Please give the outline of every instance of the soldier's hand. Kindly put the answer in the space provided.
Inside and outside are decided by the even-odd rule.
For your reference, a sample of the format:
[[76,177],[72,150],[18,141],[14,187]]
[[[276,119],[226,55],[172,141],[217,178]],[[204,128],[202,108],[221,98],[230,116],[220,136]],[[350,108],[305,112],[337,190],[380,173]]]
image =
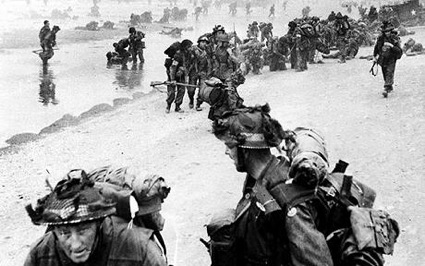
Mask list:
[[388,46],[392,48],[394,45],[388,42],[384,42],[384,45]]
[[176,82],[177,81],[173,80],[171,82],[170,80],[170,85],[175,86],[176,86]]

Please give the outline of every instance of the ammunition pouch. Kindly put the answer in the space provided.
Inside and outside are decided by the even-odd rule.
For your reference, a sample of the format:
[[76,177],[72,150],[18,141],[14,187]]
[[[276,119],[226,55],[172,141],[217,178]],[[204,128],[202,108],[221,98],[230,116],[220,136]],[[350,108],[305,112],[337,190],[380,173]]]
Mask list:
[[234,248],[235,250],[234,244],[235,240],[234,231],[235,211],[234,209],[227,209],[218,213],[214,214],[207,226],[207,232],[210,238],[209,245],[209,251],[211,259],[211,266],[236,266],[236,258]]
[[332,173],[327,175],[325,179],[322,182],[319,187],[326,195],[337,199],[341,197],[341,193],[346,193],[344,194],[349,195],[347,199],[349,201],[349,205],[356,205],[360,207],[372,208],[376,197],[376,193],[373,189],[359,181],[355,179],[352,180],[352,184],[349,190],[343,192],[344,174],[342,173]]
[[377,210],[366,208],[350,207],[351,212],[350,219],[353,234],[357,244],[358,249],[362,250],[366,248],[370,248],[375,250],[382,254],[392,254],[394,250],[394,245],[400,233],[398,223],[393,219],[392,219],[388,213],[382,210]]

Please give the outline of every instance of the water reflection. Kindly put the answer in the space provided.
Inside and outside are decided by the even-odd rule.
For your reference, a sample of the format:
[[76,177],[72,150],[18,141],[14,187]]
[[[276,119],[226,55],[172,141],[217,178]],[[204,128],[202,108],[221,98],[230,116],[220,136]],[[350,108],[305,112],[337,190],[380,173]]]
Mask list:
[[40,86],[39,95],[39,102],[41,102],[44,106],[48,106],[49,103],[56,105],[60,102],[55,98],[55,91],[56,85],[54,82],[55,77],[54,76],[53,71],[50,69],[49,71],[48,65],[43,65],[39,75],[40,81],[39,88]]
[[131,68],[129,69],[126,64],[115,68],[115,78],[116,80],[112,83],[115,85],[119,85],[117,86],[124,89],[128,89],[132,90],[136,88],[141,88],[143,75],[143,63],[139,63],[141,64],[132,64]]

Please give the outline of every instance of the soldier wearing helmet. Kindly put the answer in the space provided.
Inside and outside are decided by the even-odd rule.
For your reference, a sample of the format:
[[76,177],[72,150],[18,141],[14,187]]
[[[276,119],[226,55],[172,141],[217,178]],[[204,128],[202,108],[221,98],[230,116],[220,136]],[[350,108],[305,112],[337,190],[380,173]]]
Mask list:
[[[191,51],[192,54],[191,58],[189,75],[189,84],[198,85],[199,87],[199,92],[205,85],[205,80],[209,78],[212,68],[212,63],[208,54],[208,49],[209,39],[205,35],[198,37],[198,45],[192,46]],[[194,107],[194,100],[195,92],[196,88],[192,87],[188,87],[189,105],[190,109]],[[198,93],[196,104],[196,111],[202,111],[201,105],[203,101],[202,100]]]
[[394,30],[395,28],[391,23],[387,21],[383,21],[381,28],[381,34],[378,38],[374,48],[373,57],[374,55],[374,61],[378,63],[381,66],[384,79],[384,87],[383,96],[387,97],[389,93],[393,91],[394,77],[396,61],[401,58],[403,51],[402,51],[400,38]]
[[175,105],[175,111],[180,113],[184,112],[180,107],[182,103],[185,92],[185,86],[181,85],[176,85],[175,82],[182,83],[188,83],[189,80],[188,71],[190,67],[190,62],[191,54],[190,50],[193,43],[190,40],[186,39],[181,42],[178,49],[173,56],[169,70],[169,79],[173,84],[169,85],[168,88],[166,113],[169,113],[171,106],[174,101]]
[[129,51],[130,52],[132,56],[133,64],[137,64],[137,58],[139,58],[140,62],[140,63],[144,63],[144,60],[143,49],[145,49],[145,42],[141,40],[145,39],[145,34],[141,31],[137,31],[134,27],[130,27],[129,30],[129,34],[130,34],[128,38],[130,44]]
[[37,225],[48,225],[49,229],[32,247],[24,265],[28,266],[43,265],[73,265],[77,264],[92,265],[119,265],[124,261],[129,265],[166,265],[166,259],[161,249],[157,244],[152,230],[138,227],[129,228],[128,223],[116,216],[116,203],[106,198],[103,194],[103,189],[96,187],[83,170],[71,170],[66,178],[59,182],[50,194],[38,200],[35,211],[30,204],[26,209],[33,223]]
[[[234,265],[370,265],[379,266],[384,264],[381,254],[375,249],[359,249],[354,243],[349,224],[329,225],[327,221],[344,222],[348,217],[338,218],[328,211],[331,205],[317,192],[319,185],[328,176],[326,147],[320,134],[313,130],[305,128],[298,128],[293,131],[285,131],[277,120],[270,117],[270,109],[268,105],[238,109],[227,113],[213,123],[213,132],[218,139],[225,143],[226,149],[225,153],[233,160],[237,171],[247,173],[244,190],[244,195],[234,213],[232,222],[235,241],[234,249],[243,251],[242,263]],[[278,157],[272,154],[271,149],[276,148],[280,151],[281,141],[285,141],[286,156]],[[340,236],[334,238],[331,234],[335,230],[340,230]],[[328,245],[327,237],[335,241],[334,245]],[[214,242],[215,235],[211,237],[213,246]],[[351,238],[346,236],[351,234]]]
[[216,37],[217,42],[217,46],[214,51],[213,56],[213,76],[218,78],[224,82],[236,69],[238,63],[238,59],[234,56],[229,44],[229,36],[226,34]]

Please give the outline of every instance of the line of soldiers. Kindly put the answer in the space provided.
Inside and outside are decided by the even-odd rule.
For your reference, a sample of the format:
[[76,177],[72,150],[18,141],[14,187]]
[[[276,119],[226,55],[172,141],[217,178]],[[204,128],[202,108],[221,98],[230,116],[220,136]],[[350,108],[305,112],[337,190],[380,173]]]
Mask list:
[[[291,69],[298,71],[304,71],[308,69],[307,63],[323,63],[323,58],[339,58],[339,63],[345,63],[346,60],[354,58],[357,54],[360,46],[365,45],[370,46],[374,44],[373,36],[367,24],[361,21],[356,21],[345,16],[343,16],[339,11],[336,15],[333,11],[328,18],[324,20],[320,20],[318,16],[297,18],[288,23],[288,33],[280,37],[274,36],[272,31],[273,27],[271,23],[255,22],[249,24],[247,34],[249,40],[245,42],[251,42],[256,39],[261,31],[261,40],[259,43],[266,41],[262,48],[262,58],[254,57],[254,60],[264,61],[264,65],[270,65],[270,71],[282,70],[286,70],[285,62],[289,61],[291,65]],[[330,55],[330,48],[336,47],[337,52]],[[257,64],[248,58],[249,65]]]
[[[197,41],[197,45],[193,45],[192,41],[186,39],[181,42],[175,42],[163,52],[167,55],[164,65],[166,69],[167,79],[170,83],[167,87],[167,101],[166,112],[169,113],[172,105],[174,102],[176,112],[183,112],[181,106],[186,89],[187,89],[189,100],[189,109],[196,107],[196,111],[202,111],[201,104],[205,102],[211,103],[211,99],[204,93],[207,85],[206,81],[212,78],[217,79],[209,82],[215,86],[221,86],[239,83],[238,78],[242,75],[237,71],[239,67],[239,60],[235,55],[230,45],[231,39],[237,37],[233,34],[232,36],[226,33],[224,27],[220,25],[214,27],[212,33],[205,34],[199,37]],[[195,94],[197,86],[199,89],[195,107]]]
[[142,40],[145,38],[145,34],[141,31],[137,31],[134,27],[129,27],[129,36],[120,40],[116,43],[113,44],[114,49],[115,50],[106,54],[108,64],[122,64],[123,67],[125,67],[131,55],[133,64],[137,64],[139,58],[140,64],[144,63],[143,49],[145,49],[145,42]]

